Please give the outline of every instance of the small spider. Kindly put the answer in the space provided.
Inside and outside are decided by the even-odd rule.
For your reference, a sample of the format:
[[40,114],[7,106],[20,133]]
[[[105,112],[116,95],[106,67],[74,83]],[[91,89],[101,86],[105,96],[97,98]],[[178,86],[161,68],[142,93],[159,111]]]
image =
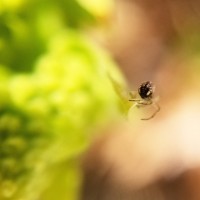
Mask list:
[[153,97],[155,89],[154,85],[149,81],[145,81],[147,82],[143,82],[138,89],[138,92],[141,98],[142,99],[134,99],[132,95],[132,93],[130,93],[130,94],[132,98],[133,99],[129,99],[129,101],[133,101],[137,104],[136,105],[138,108],[143,106],[152,105],[154,106],[156,110],[154,112],[150,117],[146,118],[142,118],[141,120],[148,120],[154,117],[160,110],[160,106],[158,105]]

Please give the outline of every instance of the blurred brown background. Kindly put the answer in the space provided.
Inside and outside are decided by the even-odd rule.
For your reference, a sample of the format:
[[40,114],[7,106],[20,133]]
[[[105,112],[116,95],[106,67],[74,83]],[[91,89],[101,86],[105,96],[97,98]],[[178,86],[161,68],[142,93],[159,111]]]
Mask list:
[[120,66],[129,83],[130,88],[136,89],[141,82],[148,80],[153,81],[160,96],[160,102],[161,110],[154,119],[148,121],[126,122],[119,122],[111,124],[107,129],[102,131],[104,135],[95,140],[93,144],[85,155],[83,161],[83,183],[81,199],[84,200],[157,200],[196,200],[200,199],[200,126],[200,94],[199,96],[200,83],[200,1],[194,0],[116,0],[115,9],[111,21],[113,33],[107,42],[107,46],[111,51],[115,59]]

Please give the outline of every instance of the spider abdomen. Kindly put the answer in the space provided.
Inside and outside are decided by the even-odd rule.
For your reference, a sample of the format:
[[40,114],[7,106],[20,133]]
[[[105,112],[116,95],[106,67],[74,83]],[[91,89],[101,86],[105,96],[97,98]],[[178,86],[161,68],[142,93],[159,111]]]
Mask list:
[[143,83],[142,83],[138,89],[138,92],[141,98],[144,99],[151,99],[153,96],[153,86],[152,82],[148,81]]

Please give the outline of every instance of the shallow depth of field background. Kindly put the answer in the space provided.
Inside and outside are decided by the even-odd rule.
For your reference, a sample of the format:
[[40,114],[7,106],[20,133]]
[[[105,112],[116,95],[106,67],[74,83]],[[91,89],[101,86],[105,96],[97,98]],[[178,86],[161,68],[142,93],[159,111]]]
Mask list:
[[[0,0],[0,200],[106,200],[152,199],[161,200],[198,200],[200,196],[199,190],[200,182],[199,174],[200,156],[200,92],[200,5],[198,1],[146,0],[139,1],[135,0],[26,0]],[[128,90],[137,90],[140,83],[148,80],[152,81],[156,86],[156,96],[159,95],[161,111],[150,121],[141,121],[140,118],[148,116],[153,112],[153,108],[129,109],[131,105],[128,101]]]

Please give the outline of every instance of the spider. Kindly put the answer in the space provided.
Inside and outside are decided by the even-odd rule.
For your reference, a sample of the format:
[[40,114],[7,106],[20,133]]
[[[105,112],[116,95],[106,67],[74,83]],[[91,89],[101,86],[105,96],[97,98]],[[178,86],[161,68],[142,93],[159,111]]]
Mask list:
[[153,114],[147,118],[143,118],[140,120],[148,120],[153,118],[160,110],[160,106],[158,105],[153,97],[155,89],[155,86],[150,81],[146,81],[141,84],[138,89],[138,93],[141,98],[142,99],[134,99],[132,93],[130,93],[131,99],[129,99],[129,101],[133,101],[137,104],[135,104],[138,108],[141,107],[149,105],[153,105],[155,108],[155,110]]

